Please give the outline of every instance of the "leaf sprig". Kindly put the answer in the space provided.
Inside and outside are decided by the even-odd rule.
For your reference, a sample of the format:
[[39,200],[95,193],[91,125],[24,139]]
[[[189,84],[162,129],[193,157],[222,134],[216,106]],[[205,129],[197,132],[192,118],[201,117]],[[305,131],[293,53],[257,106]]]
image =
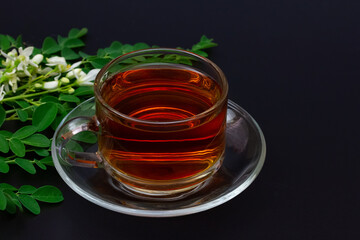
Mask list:
[[0,210],[5,210],[11,214],[16,213],[16,208],[23,212],[23,207],[24,207],[34,214],[38,215],[40,212],[40,207],[38,201],[42,202],[53,203],[58,203],[64,200],[61,191],[57,188],[53,186],[47,185],[37,188],[33,186],[29,185],[23,185],[18,189],[11,185],[6,183],[0,183]]
[[[21,35],[16,38],[0,34],[0,155],[0,175],[11,173],[12,165],[16,165],[30,174],[35,174],[39,169],[44,170],[53,165],[50,150],[53,132],[61,121],[72,109],[85,100],[93,96],[92,80],[89,76],[94,69],[99,69],[116,57],[129,52],[142,49],[157,47],[141,42],[133,44],[124,44],[118,41],[114,41],[107,47],[98,49],[94,56],[81,51],[85,45],[83,38],[88,32],[87,28],[78,29],[74,28],[70,30],[67,36],[47,37],[43,40],[42,48],[30,47],[25,48]],[[23,212],[23,207],[35,214],[40,214],[40,207],[37,201],[52,203],[62,202],[63,197],[59,189],[53,186],[45,186],[37,188],[27,184],[17,188],[6,183],[0,183],[0,210],[5,210],[10,213],[15,213],[18,209]],[[83,151],[80,142],[93,144],[97,141],[96,136],[90,132],[82,132],[72,138],[66,146],[77,151]],[[199,42],[195,44],[188,50],[207,58],[206,49],[218,46],[212,40],[203,35]],[[190,58],[169,55],[166,60],[192,65]],[[16,121],[18,128],[13,132],[6,130],[9,121]],[[140,58],[131,60],[128,64],[139,62],[153,61],[157,59]]]

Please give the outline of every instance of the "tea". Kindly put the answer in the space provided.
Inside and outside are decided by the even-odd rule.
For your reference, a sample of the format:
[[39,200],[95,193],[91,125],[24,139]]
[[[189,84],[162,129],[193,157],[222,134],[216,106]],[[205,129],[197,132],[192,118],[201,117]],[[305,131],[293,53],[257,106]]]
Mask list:
[[[132,178],[157,181],[170,181],[198,175],[208,170],[218,164],[224,152],[225,142],[226,102],[219,108],[212,108],[219,100],[222,90],[216,81],[202,73],[186,67],[173,64],[160,64],[138,66],[134,69],[119,73],[106,80],[100,91],[102,97],[108,105],[120,114],[97,109],[97,116],[101,126],[101,133],[99,137],[99,150],[104,158],[110,165],[121,173]],[[206,111],[213,111],[209,114],[200,114]]]

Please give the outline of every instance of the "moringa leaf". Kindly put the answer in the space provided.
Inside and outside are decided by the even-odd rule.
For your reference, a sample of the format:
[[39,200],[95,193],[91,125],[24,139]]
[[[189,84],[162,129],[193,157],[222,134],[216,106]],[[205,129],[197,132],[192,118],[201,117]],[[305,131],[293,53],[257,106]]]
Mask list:
[[0,106],[0,128],[2,126],[3,122],[4,122],[6,117],[6,113],[3,107],[2,106],[1,104]]
[[25,194],[30,194],[34,193],[37,189],[33,186],[29,185],[23,185],[18,189],[18,193]]
[[0,210],[4,210],[6,209],[7,201],[7,200],[3,192],[1,190],[0,192]]
[[67,60],[72,60],[80,58],[80,55],[76,53],[76,52],[69,48],[66,47],[61,50],[61,55]]
[[49,147],[50,145],[50,141],[45,135],[41,134],[33,134],[31,136],[21,140],[23,143],[31,146],[40,147]]
[[7,203],[6,207],[6,211],[10,213],[11,214],[17,213],[16,212],[16,206],[15,202],[11,196],[10,197],[9,193],[4,192],[5,198],[6,196]]
[[46,165],[44,165],[41,161],[34,159],[36,160],[34,160],[37,166],[43,170],[46,170],[47,169]]
[[4,190],[13,191],[19,190],[18,189],[11,185],[6,183],[1,183],[0,186],[0,190]]
[[68,37],[71,38],[79,38],[87,34],[88,30],[87,28],[77,29],[78,28],[74,28],[70,30],[68,34]]
[[40,207],[36,200],[32,197],[28,195],[26,195],[20,194],[18,197],[23,206],[29,210],[31,212],[36,215],[38,215],[40,212]]
[[28,117],[28,113],[25,111],[21,109],[17,109],[16,112],[20,120],[20,121],[24,122],[27,121]]
[[45,130],[48,126],[52,125],[51,124],[54,120],[57,114],[58,109],[55,104],[55,103],[48,102],[48,103],[43,104],[36,108],[32,118],[32,124],[37,127],[39,132]]
[[29,126],[25,126],[19,129],[14,133],[12,137],[16,138],[21,139],[28,137],[33,134],[37,131],[37,128],[31,125],[27,125]]
[[92,95],[94,94],[94,90],[93,87],[87,86],[82,86],[76,89],[75,90],[74,94],[72,95],[77,96],[81,96]]
[[26,171],[31,174],[35,174],[36,172],[36,170],[34,166],[33,167],[33,163],[30,162],[30,160],[20,158],[16,158],[15,161],[15,163]]
[[54,166],[54,164],[51,156],[47,156],[49,157],[46,157],[40,160],[44,165],[50,166]]
[[61,50],[61,48],[57,43],[52,37],[46,37],[43,42],[42,48],[42,52],[45,54],[52,54],[57,52]]
[[25,147],[24,145],[19,139],[15,138],[11,138],[9,141],[10,150],[17,156],[20,157],[24,157],[25,155]]
[[8,153],[9,151],[9,143],[3,135],[0,135],[0,151],[4,153]]
[[0,34],[0,49],[4,51],[5,51],[9,49],[11,45],[9,39],[8,40],[7,36]]
[[97,142],[97,137],[95,133],[90,131],[83,131],[78,133],[72,137],[72,140],[80,141],[81,142],[93,144]]
[[9,165],[5,162],[5,158],[4,157],[0,157],[0,173],[8,173],[9,171]]
[[60,102],[61,101],[68,102],[73,102],[77,103],[80,102],[80,99],[77,97],[73,95],[63,94],[62,93],[59,97]]
[[85,43],[81,40],[77,38],[68,38],[64,43],[64,47],[69,48],[76,48],[85,46]]
[[0,135],[1,135],[8,139],[12,137],[13,133],[10,132],[5,130],[0,130]]
[[36,149],[34,150],[36,154],[40,156],[45,156],[43,157],[48,156],[49,156],[49,151],[46,149]]
[[32,195],[33,198],[39,201],[51,203],[57,203],[63,201],[63,196],[60,190],[54,186],[46,185],[37,189]]

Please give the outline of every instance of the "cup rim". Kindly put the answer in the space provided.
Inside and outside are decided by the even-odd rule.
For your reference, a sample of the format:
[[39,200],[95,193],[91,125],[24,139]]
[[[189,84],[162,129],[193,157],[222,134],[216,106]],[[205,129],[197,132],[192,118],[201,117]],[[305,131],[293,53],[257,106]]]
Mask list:
[[[96,100],[111,113],[124,119],[131,120],[129,121],[142,124],[155,125],[170,125],[184,123],[202,118],[208,116],[220,106],[226,102],[228,93],[228,83],[224,73],[215,63],[208,59],[192,52],[180,49],[170,48],[148,48],[150,49],[145,49],[133,51],[122,55],[112,60],[103,67],[99,72],[96,77],[94,84],[94,92]],[[116,110],[106,103],[106,101],[102,98],[99,87],[98,87],[102,77],[111,66],[122,59],[125,58],[125,59],[141,52],[145,54],[160,52],[162,51],[171,51],[175,53],[183,53],[191,55],[206,62],[208,64],[219,74],[221,83],[223,87],[222,89],[220,98],[214,105],[202,112],[193,116],[179,120],[157,122],[159,121],[144,120],[127,115]]]

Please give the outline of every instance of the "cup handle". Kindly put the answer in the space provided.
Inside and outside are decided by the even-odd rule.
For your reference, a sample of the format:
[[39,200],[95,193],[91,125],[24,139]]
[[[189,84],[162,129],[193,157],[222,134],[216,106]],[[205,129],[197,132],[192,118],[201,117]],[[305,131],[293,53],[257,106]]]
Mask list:
[[82,152],[72,151],[66,148],[66,145],[73,136],[81,132],[85,131],[89,131],[93,132],[97,134],[99,130],[99,124],[95,116],[91,117],[82,116],[80,117],[76,117],[64,123],[60,129],[55,133],[53,141],[55,141],[55,148],[59,157],[59,160],[67,164],[74,166],[84,167],[91,168],[96,168],[101,167],[102,163],[102,159],[97,152]]

